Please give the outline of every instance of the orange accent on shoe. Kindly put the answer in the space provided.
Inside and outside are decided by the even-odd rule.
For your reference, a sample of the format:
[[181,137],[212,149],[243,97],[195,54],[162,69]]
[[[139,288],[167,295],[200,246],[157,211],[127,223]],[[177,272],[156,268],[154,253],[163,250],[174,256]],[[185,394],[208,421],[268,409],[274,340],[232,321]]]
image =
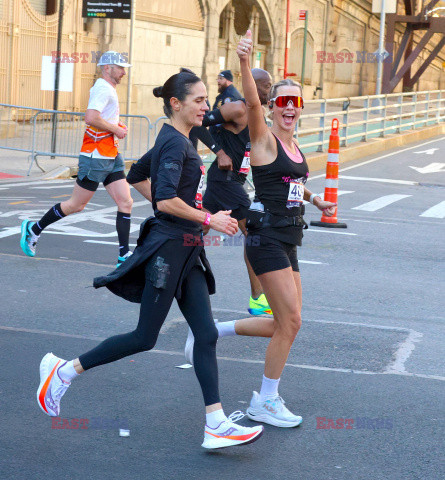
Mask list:
[[213,437],[220,438],[224,438],[232,440],[247,440],[251,438],[256,434],[259,432],[254,432],[251,434],[241,435],[237,435],[239,436],[233,435],[223,436],[211,433],[211,432],[206,431],[206,433],[213,436]]
[[40,392],[39,396],[39,400],[40,404],[45,411],[47,413],[48,413],[44,400],[46,393],[52,378],[61,360],[59,360],[48,377],[47,378]]

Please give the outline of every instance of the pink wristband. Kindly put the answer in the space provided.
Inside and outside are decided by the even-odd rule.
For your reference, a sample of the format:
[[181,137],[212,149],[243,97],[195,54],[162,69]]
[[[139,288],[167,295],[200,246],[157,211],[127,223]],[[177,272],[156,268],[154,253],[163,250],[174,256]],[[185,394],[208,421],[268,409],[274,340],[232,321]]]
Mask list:
[[210,213],[207,213],[206,211],[206,217],[203,223],[202,224],[207,226],[208,224],[209,226],[210,222],[211,217]]

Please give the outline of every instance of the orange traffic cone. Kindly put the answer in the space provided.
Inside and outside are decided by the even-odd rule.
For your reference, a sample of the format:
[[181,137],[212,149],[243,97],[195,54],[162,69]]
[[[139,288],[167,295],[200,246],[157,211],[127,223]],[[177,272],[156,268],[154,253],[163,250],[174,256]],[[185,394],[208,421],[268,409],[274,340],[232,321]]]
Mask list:
[[[339,134],[339,123],[338,119],[333,119],[332,124],[332,128],[329,143],[328,157],[326,171],[326,178],[324,200],[337,203],[338,193],[338,180],[339,158],[339,145],[340,141]],[[334,216],[329,217],[322,214],[321,221],[311,221],[309,225],[332,228],[347,228],[346,223],[339,223],[337,217],[337,208],[336,206]]]

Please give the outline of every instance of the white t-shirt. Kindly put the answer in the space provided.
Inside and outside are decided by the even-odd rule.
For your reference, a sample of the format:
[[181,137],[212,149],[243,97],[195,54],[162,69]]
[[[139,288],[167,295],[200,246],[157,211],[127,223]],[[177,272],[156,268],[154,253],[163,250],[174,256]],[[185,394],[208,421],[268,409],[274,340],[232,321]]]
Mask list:
[[[117,125],[119,122],[119,102],[116,90],[111,84],[102,78],[99,78],[90,90],[90,95],[87,109],[99,110],[101,118],[113,124]],[[91,156],[95,158],[109,158],[102,156],[96,149],[90,154],[82,152],[82,155],[87,156]]]

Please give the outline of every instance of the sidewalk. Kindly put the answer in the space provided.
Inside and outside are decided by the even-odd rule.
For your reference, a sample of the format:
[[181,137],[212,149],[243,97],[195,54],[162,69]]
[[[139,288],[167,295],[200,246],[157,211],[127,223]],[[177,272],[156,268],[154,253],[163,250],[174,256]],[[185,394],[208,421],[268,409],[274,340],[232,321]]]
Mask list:
[[72,158],[58,157],[52,159],[49,157],[40,157],[38,160],[39,164],[45,169],[45,173],[41,171],[35,163],[31,170],[28,178],[27,175],[30,164],[30,158],[29,153],[13,151],[12,150],[0,149],[0,181],[12,178],[36,179],[36,177],[46,176],[48,172],[53,171],[58,167],[73,167],[77,165],[77,160]]

